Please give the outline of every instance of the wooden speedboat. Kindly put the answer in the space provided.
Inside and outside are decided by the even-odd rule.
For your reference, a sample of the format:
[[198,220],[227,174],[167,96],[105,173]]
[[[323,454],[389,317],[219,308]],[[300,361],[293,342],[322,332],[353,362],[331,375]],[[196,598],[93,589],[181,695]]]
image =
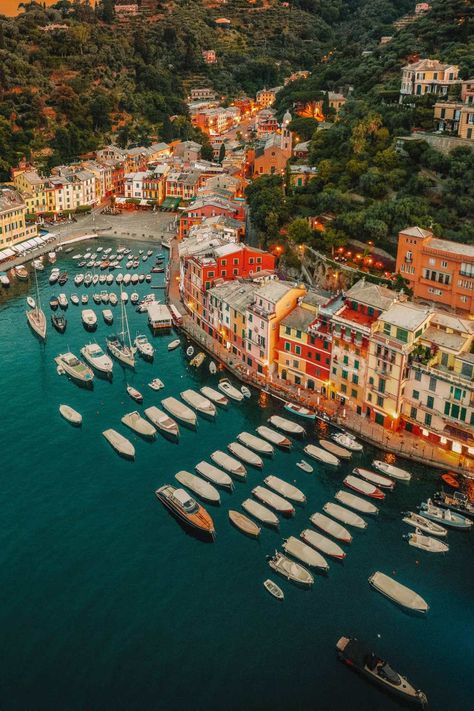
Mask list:
[[133,387],[129,385],[127,385],[126,389],[129,396],[138,403],[142,403],[143,401],[143,397],[141,393],[136,389]]
[[284,599],[284,594],[280,587],[270,579],[266,579],[263,584],[265,588],[271,595],[277,599],[282,600]]
[[75,426],[80,426],[82,423],[82,415],[71,407],[62,403],[59,407],[59,411],[63,418]]
[[256,523],[240,512],[233,510],[229,510],[228,515],[229,519],[232,523],[235,526],[241,531],[247,535],[254,538],[258,538],[260,534],[261,529]]
[[175,476],[176,480],[182,485],[187,487],[202,499],[214,504],[219,504],[221,500],[219,493],[212,484],[189,472],[181,469]]
[[171,513],[183,523],[198,532],[206,534],[214,538],[215,534],[215,529],[213,521],[208,512],[198,503],[182,488],[176,488],[172,485],[166,484],[155,491],[156,496]]
[[121,456],[127,459],[134,459],[135,455],[135,449],[132,443],[122,435],[113,429],[108,429],[103,432],[103,435],[109,443],[117,452]]
[[339,659],[352,669],[367,677],[372,683],[404,700],[417,703],[424,707],[427,703],[427,697],[423,692],[417,689],[405,678],[391,668],[389,664],[378,656],[355,638],[341,637],[336,643]]
[[429,605],[419,594],[382,572],[377,571],[369,577],[369,583],[379,592],[398,604],[415,612],[426,613],[429,609]]

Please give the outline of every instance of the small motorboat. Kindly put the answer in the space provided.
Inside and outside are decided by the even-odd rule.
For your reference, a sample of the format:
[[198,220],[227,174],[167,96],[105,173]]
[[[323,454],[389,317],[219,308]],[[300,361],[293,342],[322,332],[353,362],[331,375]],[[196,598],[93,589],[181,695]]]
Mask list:
[[204,478],[210,481],[214,484],[220,486],[233,490],[234,486],[233,481],[229,475],[217,467],[203,460],[197,464],[195,466],[196,471]]
[[200,367],[204,361],[206,356],[205,353],[201,352],[195,356],[191,359],[190,364],[192,366],[196,368],[196,369]]
[[271,526],[277,528],[279,527],[279,520],[275,513],[258,502],[251,499],[247,499],[242,502],[241,506],[245,511],[253,516],[262,523],[267,526]]
[[423,535],[419,529],[416,529],[415,532],[409,533],[403,536],[411,546],[418,548],[427,552],[438,553],[444,553],[449,551],[449,545],[444,543],[438,539],[428,536]]
[[27,296],[26,300],[29,307],[29,308],[34,309],[36,308],[36,303],[34,298],[30,296]]
[[227,396],[232,399],[239,402],[244,399],[244,395],[236,388],[230,383],[229,379],[224,378],[219,381],[218,385],[218,389],[222,392]]
[[82,312],[81,317],[84,328],[89,331],[93,331],[97,326],[97,317],[93,309],[84,309]]
[[357,492],[375,499],[384,499],[385,495],[379,488],[368,482],[352,475],[348,475],[343,482],[347,487],[352,489]]
[[332,502],[327,502],[323,507],[323,511],[330,516],[346,525],[348,525],[363,529],[367,528],[367,522],[360,517],[360,516],[353,511]]
[[343,432],[332,435],[332,439],[343,448],[353,451],[363,451],[363,446],[350,434]]
[[164,383],[159,378],[155,378],[148,384],[150,388],[156,391],[161,389],[164,387]]
[[88,303],[89,297],[87,294],[83,294],[81,297],[81,304],[85,305],[86,304]]
[[429,498],[427,502],[423,502],[419,508],[423,517],[446,526],[462,530],[469,530],[473,525],[473,521],[466,517],[452,511],[452,510],[435,506]]
[[153,360],[154,356],[154,347],[149,341],[146,335],[137,335],[134,341],[134,345],[135,345],[139,353],[144,359],[149,361]]
[[100,293],[94,293],[92,298],[93,298],[94,303],[98,305],[102,302]]
[[321,462],[335,466],[338,466],[340,463],[339,459],[333,454],[321,448],[311,444],[309,444],[304,447],[304,452],[309,456]]
[[62,272],[61,272],[58,278],[58,284],[60,285],[64,285],[68,280],[68,272],[66,271]]
[[155,437],[156,431],[155,427],[142,417],[136,410],[125,415],[121,418],[121,422],[143,437],[148,439],[152,439]]
[[181,398],[189,405],[199,412],[201,414],[210,417],[215,417],[216,413],[216,408],[215,404],[201,394],[191,389],[188,389],[180,393]]
[[227,445],[229,450],[232,454],[248,464],[249,464],[257,468],[263,468],[263,461],[260,456],[251,450],[237,442],[232,442]]
[[263,584],[265,588],[271,595],[277,599],[282,600],[284,599],[284,594],[281,588],[275,583],[270,579],[266,579]]
[[273,475],[269,475],[264,479],[264,483],[279,494],[296,503],[303,504],[306,502],[306,498],[303,492],[298,488],[282,479]]
[[253,496],[279,513],[287,517],[293,516],[295,512],[294,506],[282,496],[259,485],[255,487],[252,491]]
[[44,266],[43,262],[40,260],[43,258],[39,258],[32,261],[32,265],[36,271],[43,271],[45,267]]
[[215,450],[210,456],[215,463],[237,478],[244,480],[247,474],[247,470],[243,464],[235,458],[220,450]]
[[311,411],[307,408],[293,404],[294,403],[287,402],[284,407],[284,409],[291,413],[311,420],[315,420],[316,416],[314,412]]
[[379,592],[387,597],[394,602],[414,612],[426,613],[429,609],[429,605],[419,594],[382,572],[377,571],[369,577],[369,583]]
[[74,276],[74,283],[76,286],[80,286],[83,283],[84,279],[84,274],[80,273]]
[[84,363],[77,358],[72,352],[67,352],[58,355],[55,359],[56,364],[62,373],[66,373],[69,377],[80,385],[89,386],[93,386],[94,375],[93,371]]
[[411,473],[398,467],[396,467],[384,461],[378,460],[374,460],[372,463],[375,468],[379,471],[394,479],[409,481],[411,478]]
[[291,441],[286,437],[280,433],[266,426],[263,425],[256,428],[257,433],[262,437],[271,443],[285,449],[291,449]]
[[208,512],[187,493],[184,489],[180,488],[179,489],[167,484],[156,490],[155,494],[160,501],[167,507],[176,518],[198,532],[207,534],[214,538],[215,532],[214,522]]
[[209,364],[209,370],[210,374],[214,375],[217,371],[217,367],[214,361],[211,361]]
[[445,484],[453,489],[459,489],[460,484],[458,478],[453,473],[449,472],[448,472],[441,475],[441,479]]
[[58,304],[58,299],[54,296],[50,298],[49,303],[51,309],[55,311],[57,310],[59,303]]
[[60,293],[58,297],[58,301],[60,309],[67,309],[68,307],[68,301],[67,297],[64,293]]
[[14,267],[13,271],[18,280],[23,281],[27,281],[29,276],[28,272],[24,265],[16,265],[18,266]]
[[130,385],[126,385],[126,390],[129,396],[138,403],[142,403],[143,401],[143,397],[141,393],[136,389]]
[[203,395],[214,403],[222,407],[226,407],[229,401],[225,396],[214,389],[207,386],[200,387],[200,391]]
[[308,544],[325,554],[340,560],[344,559],[346,555],[345,551],[335,542],[319,533],[310,529],[306,529],[301,532],[300,537]]
[[54,328],[60,333],[64,333],[66,329],[67,325],[67,321],[64,316],[60,315],[53,314],[51,317],[51,321]]
[[298,584],[309,587],[314,584],[314,579],[310,572],[300,564],[293,561],[288,557],[277,551],[276,550],[274,556],[269,561],[269,565],[273,570],[289,580]]
[[109,295],[108,291],[104,290],[100,292],[100,299],[102,303],[107,304],[109,303]]
[[245,398],[249,399],[251,397],[251,393],[250,389],[246,386],[245,385],[240,387],[240,389]]
[[70,300],[73,305],[78,305],[79,303],[79,297],[77,294],[73,294],[70,296]]
[[169,352],[170,351],[173,350],[177,348],[181,345],[181,343],[180,339],[176,339],[171,342],[170,342],[167,347]]
[[126,292],[122,292],[121,295],[121,299],[122,303],[126,304],[128,301],[128,293]]
[[80,426],[82,423],[82,415],[71,407],[62,403],[59,407],[59,411],[63,418],[75,426]]
[[49,277],[49,285],[53,285],[58,281],[59,275],[60,274],[59,269],[55,267],[56,268],[53,268]]
[[340,524],[327,516],[318,512],[310,516],[310,520],[313,525],[326,533],[343,542],[347,543],[351,543],[352,539],[352,536],[348,530]]
[[434,493],[433,499],[434,503],[438,506],[449,509],[470,518],[474,518],[474,504],[470,503],[467,495],[461,492],[456,491],[452,494],[443,491]]
[[188,471],[182,470],[175,475],[176,480],[182,485],[185,486],[198,495],[201,499],[213,504],[220,504],[221,500],[220,495],[216,488],[213,485]]
[[110,293],[109,294],[109,302],[111,306],[116,306],[118,302],[118,298],[116,294],[112,292]]
[[194,354],[194,348],[191,344],[186,350],[186,355],[190,358],[192,358]]
[[424,707],[428,704],[427,697],[423,692],[417,689],[404,677],[398,673],[383,659],[378,656],[355,638],[341,637],[336,644],[339,659],[352,669],[359,672],[381,688],[408,702],[414,702]]
[[242,432],[237,435],[237,439],[244,445],[262,454],[270,456],[274,455],[274,450],[272,445],[267,441],[247,432]]
[[314,469],[311,465],[304,460],[301,460],[296,463],[296,466],[307,473],[311,473],[315,470]]
[[329,569],[329,565],[323,556],[317,551],[313,547],[309,546],[301,540],[291,535],[283,544],[283,549],[289,554],[303,563],[311,567],[317,568],[326,573]]
[[395,485],[393,480],[380,474],[375,473],[361,467],[357,467],[353,469],[353,473],[371,483],[382,488],[386,488],[392,491]]
[[136,292],[132,292],[132,293],[130,296],[130,300],[131,304],[136,305],[139,301],[139,294]]
[[282,430],[290,434],[297,435],[301,435],[305,434],[304,428],[300,425],[280,416],[273,415],[267,420],[277,428]]
[[112,325],[113,323],[113,313],[110,309],[106,309],[102,311],[102,313],[104,321],[107,325]]
[[233,510],[229,510],[228,515],[229,519],[234,526],[247,535],[254,538],[258,538],[260,534],[261,529],[256,523],[240,512]]
[[179,437],[180,434],[178,424],[164,412],[155,406],[151,406],[143,411],[150,421],[154,424],[156,428],[162,431],[166,435],[174,437]]
[[343,459],[348,459],[352,457],[352,452],[340,446],[329,440],[321,439],[320,438],[319,443],[322,448],[331,453],[337,457]]
[[197,426],[197,414],[189,407],[173,397],[169,397],[162,400],[161,403],[168,412],[185,424],[194,428]]
[[341,503],[361,513],[374,515],[378,514],[379,510],[374,504],[351,493],[341,490],[335,494],[335,498]]
[[404,513],[404,517],[402,521],[407,524],[429,534],[444,538],[447,534],[447,529],[440,525],[430,520],[419,514],[409,511]]

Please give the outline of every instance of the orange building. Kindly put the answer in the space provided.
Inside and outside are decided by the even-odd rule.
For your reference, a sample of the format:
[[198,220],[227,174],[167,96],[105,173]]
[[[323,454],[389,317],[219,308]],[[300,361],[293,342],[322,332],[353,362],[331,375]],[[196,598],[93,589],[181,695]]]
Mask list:
[[408,282],[409,286],[413,291],[414,297],[422,300],[443,304],[457,311],[474,315],[474,246],[436,238],[431,231],[416,227],[412,227],[399,232],[396,269]]

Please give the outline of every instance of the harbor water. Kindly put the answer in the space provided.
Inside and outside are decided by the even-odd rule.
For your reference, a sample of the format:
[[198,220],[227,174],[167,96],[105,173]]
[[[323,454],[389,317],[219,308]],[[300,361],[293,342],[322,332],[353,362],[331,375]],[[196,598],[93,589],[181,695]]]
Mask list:
[[[0,623],[3,651],[0,672],[2,709],[273,709],[352,709],[398,709],[402,705],[337,661],[335,645],[340,636],[358,636],[427,694],[430,709],[468,709],[472,703],[472,665],[474,657],[474,574],[472,534],[451,530],[448,536],[449,554],[436,556],[411,547],[402,538],[410,529],[402,523],[401,511],[412,510],[439,488],[439,473],[402,460],[397,464],[413,471],[411,483],[399,482],[381,503],[378,517],[367,517],[367,530],[355,530],[344,561],[331,560],[328,575],[317,575],[312,590],[302,590],[273,573],[266,559],[289,536],[311,527],[309,516],[331,501],[354,466],[370,466],[385,453],[367,446],[337,469],[311,460],[313,475],[296,468],[304,445],[330,433],[302,419],[308,435],[264,462],[263,472],[249,467],[247,482],[236,482],[233,494],[222,490],[220,507],[205,506],[213,517],[217,533],[215,543],[204,543],[185,531],[155,497],[154,491],[183,469],[192,472],[197,463],[234,440],[240,431],[253,432],[273,414],[287,415],[279,402],[253,390],[251,399],[219,410],[214,422],[200,417],[196,432],[182,426],[179,444],[158,436],[154,442],[143,441],[119,422],[125,413],[151,406],[190,387],[216,386],[220,375],[209,375],[209,357],[198,370],[190,366],[184,349],[166,350],[175,333],[154,336],[155,362],[138,361],[135,371],[125,370],[115,361],[112,382],[95,377],[93,390],[82,389],[57,372],[54,357],[68,349],[78,355],[81,347],[92,340],[105,348],[105,336],[118,330],[120,308],[93,304],[92,293],[105,289],[119,293],[118,285],[89,287],[89,305],[98,315],[98,331],[89,335],[81,324],[81,306],[68,305],[66,334],[61,335],[51,328],[49,300],[53,294],[85,293],[85,286],[75,288],[72,277],[79,269],[72,254],[120,244],[112,239],[74,244],[74,253],[60,255],[56,265],[70,273],[64,287],[48,285],[49,266],[38,275],[42,305],[48,320],[48,337],[44,345],[33,334],[25,321],[26,297],[35,287],[15,281],[0,293],[1,431]],[[281,519],[280,532],[264,528],[259,541],[249,539],[229,524],[228,509],[237,509],[267,474],[274,474],[302,488],[308,500],[291,519]],[[378,569],[423,595],[431,607],[426,617],[410,615],[370,588],[368,577]],[[120,458],[101,435],[106,428],[115,428],[131,440],[137,449],[134,463]],[[127,305],[131,336],[148,331],[146,316]],[[83,427],[74,428],[59,415],[58,406],[64,402],[83,414]],[[286,600],[278,602],[265,591],[262,583],[269,576],[283,588]],[[125,392],[128,383],[144,394],[144,406],[137,406]],[[155,376],[163,380],[166,388],[156,393],[147,386]],[[113,307],[115,324],[107,327],[100,312]],[[127,288],[143,296],[151,291],[149,283]],[[134,253],[151,245],[134,242],[128,245]],[[153,285],[163,284],[163,274],[154,274]],[[156,299],[164,299],[164,291],[155,290]],[[149,271],[151,260],[136,271]]]

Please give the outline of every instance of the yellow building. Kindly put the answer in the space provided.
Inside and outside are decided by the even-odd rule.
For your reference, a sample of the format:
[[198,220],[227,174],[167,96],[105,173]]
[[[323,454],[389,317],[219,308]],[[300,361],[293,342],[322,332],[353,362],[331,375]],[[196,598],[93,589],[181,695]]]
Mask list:
[[26,204],[18,190],[11,186],[0,186],[0,249],[7,248],[33,237],[37,237],[37,228],[26,224],[25,217],[27,213],[27,208]]
[[33,169],[16,169],[13,174],[13,181],[15,186],[22,194],[26,204],[28,214],[40,214],[48,211],[48,199],[47,195],[48,185],[48,180],[42,177]]

